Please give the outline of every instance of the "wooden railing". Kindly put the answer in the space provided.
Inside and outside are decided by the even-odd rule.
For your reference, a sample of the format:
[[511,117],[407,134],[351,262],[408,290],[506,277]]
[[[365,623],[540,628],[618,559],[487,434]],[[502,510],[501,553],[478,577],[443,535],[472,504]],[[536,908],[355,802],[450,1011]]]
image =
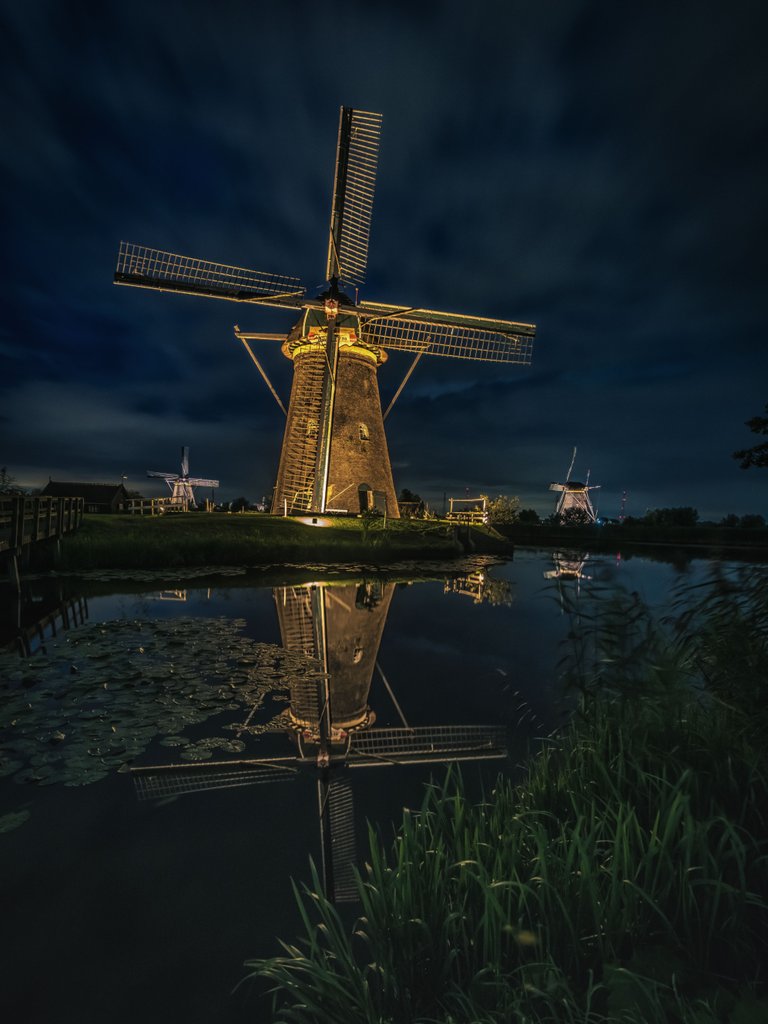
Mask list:
[[60,537],[77,529],[82,521],[84,506],[83,498],[74,497],[68,498],[13,496],[0,496],[0,553],[8,552],[14,556],[20,554],[24,547],[42,540]]

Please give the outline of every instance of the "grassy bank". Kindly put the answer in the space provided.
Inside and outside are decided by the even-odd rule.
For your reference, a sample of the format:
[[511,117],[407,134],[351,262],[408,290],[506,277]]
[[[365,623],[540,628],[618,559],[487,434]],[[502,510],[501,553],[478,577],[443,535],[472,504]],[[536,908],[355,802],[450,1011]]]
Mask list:
[[515,785],[503,776],[482,806],[469,803],[456,776],[428,790],[420,811],[406,814],[391,849],[371,833],[368,863],[359,884],[361,915],[350,930],[320,890],[318,880],[300,897],[306,934],[280,956],[247,965],[275,989],[275,1021],[365,1024],[420,1022],[656,1022],[756,1024],[768,1014],[768,766],[763,739],[768,722],[768,587],[765,572],[752,572],[684,595],[665,620],[655,620],[633,595],[609,595],[580,608],[572,648],[562,666],[565,680],[580,691],[580,714],[533,758],[524,781]]
[[[126,516],[86,516],[79,532],[63,540],[57,567],[65,570],[154,568],[214,565],[262,565],[271,563],[307,561],[320,562],[358,561],[375,564],[405,559],[454,557],[464,552],[452,528],[402,520],[389,522],[384,530],[381,521],[350,518],[334,520],[331,527],[318,527],[286,518],[257,514],[208,514],[199,513],[148,517]],[[53,554],[50,550],[44,556],[53,565]]]

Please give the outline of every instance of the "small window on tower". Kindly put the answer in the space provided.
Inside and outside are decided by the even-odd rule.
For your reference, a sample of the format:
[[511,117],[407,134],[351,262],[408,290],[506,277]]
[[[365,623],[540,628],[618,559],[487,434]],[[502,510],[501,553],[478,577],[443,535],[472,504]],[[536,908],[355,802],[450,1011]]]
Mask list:
[[310,417],[307,421],[306,430],[306,438],[316,438],[318,435],[318,420]]
[[365,441],[369,441],[369,431],[366,423],[359,423],[359,434],[360,440]]

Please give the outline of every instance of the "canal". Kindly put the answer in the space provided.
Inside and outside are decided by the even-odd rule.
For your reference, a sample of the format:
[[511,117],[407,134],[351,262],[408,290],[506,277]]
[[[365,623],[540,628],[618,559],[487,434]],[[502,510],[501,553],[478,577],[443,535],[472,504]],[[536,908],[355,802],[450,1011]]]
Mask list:
[[349,893],[350,872],[365,861],[367,823],[388,840],[405,806],[416,807],[430,777],[443,777],[446,762],[460,758],[468,790],[479,797],[500,771],[517,772],[531,749],[566,718],[570,701],[559,681],[574,612],[592,587],[622,587],[658,607],[681,581],[699,582],[712,567],[706,560],[568,554],[521,549],[508,562],[480,559],[446,565],[398,566],[392,572],[299,566],[256,576],[233,570],[175,580],[151,574],[40,578],[28,581],[19,606],[7,595],[0,657],[0,856],[5,957],[0,1006],[9,1020],[68,1022],[170,1020],[191,1024],[269,1020],[268,1003],[242,981],[244,960],[278,952],[278,938],[292,940],[300,928],[290,880],[307,881],[310,856],[322,869],[342,902]]

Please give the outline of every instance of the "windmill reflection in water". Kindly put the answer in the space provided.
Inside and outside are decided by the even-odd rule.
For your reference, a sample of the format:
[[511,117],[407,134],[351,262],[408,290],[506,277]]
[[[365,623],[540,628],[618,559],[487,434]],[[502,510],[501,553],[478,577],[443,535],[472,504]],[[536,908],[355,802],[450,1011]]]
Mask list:
[[[292,680],[287,725],[296,753],[291,756],[132,768],[138,799],[155,799],[201,791],[293,780],[312,774],[316,779],[323,874],[327,895],[339,902],[356,900],[353,869],[356,862],[355,826],[349,769],[506,758],[508,750],[505,725],[410,725],[378,661],[378,652],[395,582],[374,580],[355,583],[318,583],[275,588],[274,594],[283,645],[288,650],[301,652],[318,664],[317,676]],[[368,701],[375,672],[385,688],[402,724],[395,727],[375,727],[376,716]],[[241,731],[249,732],[248,720]]]

